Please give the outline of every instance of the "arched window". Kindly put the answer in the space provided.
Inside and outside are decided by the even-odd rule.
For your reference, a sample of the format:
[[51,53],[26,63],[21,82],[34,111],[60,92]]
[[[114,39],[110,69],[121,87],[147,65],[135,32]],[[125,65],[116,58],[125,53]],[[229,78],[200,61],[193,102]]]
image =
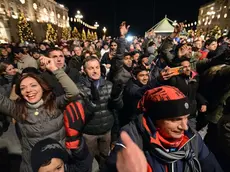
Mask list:
[[5,6],[6,5],[2,4],[0,6],[0,12],[1,14],[5,14]]

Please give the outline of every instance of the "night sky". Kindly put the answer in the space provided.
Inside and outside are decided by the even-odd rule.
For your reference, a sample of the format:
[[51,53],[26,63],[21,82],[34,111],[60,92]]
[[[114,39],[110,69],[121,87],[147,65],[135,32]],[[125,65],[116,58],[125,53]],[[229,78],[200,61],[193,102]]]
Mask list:
[[84,21],[92,25],[97,21],[99,23],[100,27],[98,31],[102,33],[102,28],[105,26],[108,30],[108,34],[113,36],[118,34],[118,26],[121,21],[127,21],[127,23],[131,25],[130,32],[135,35],[139,35],[143,36],[145,31],[146,31],[163,18],[167,14],[168,18],[172,20],[193,22],[197,20],[199,7],[204,4],[213,1],[211,0],[193,0],[188,1],[184,0],[57,0],[57,2],[61,3],[68,7],[70,16],[74,16],[77,10],[80,10],[84,17]]

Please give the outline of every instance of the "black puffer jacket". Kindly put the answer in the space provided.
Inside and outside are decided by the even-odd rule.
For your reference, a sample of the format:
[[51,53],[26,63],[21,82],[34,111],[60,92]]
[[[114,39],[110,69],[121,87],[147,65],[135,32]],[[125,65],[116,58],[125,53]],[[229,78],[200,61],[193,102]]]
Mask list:
[[93,135],[99,135],[104,134],[110,130],[111,130],[114,124],[114,115],[112,111],[112,109],[114,109],[121,108],[122,104],[122,101],[120,97],[115,99],[111,96],[113,85],[112,83],[102,78],[99,81],[99,87],[97,88],[98,94],[98,100],[95,100],[94,94],[92,90],[92,83],[87,77],[84,81],[82,80],[81,84],[78,85],[78,87],[84,95],[80,98],[84,101],[82,103],[84,106],[86,117],[86,125],[84,128],[83,133]]

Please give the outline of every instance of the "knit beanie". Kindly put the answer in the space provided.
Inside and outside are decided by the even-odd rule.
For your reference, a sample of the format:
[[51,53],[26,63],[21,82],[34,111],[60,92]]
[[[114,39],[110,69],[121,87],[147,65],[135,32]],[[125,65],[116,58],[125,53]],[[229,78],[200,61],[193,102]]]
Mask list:
[[174,87],[168,86],[162,86],[147,91],[139,102],[138,105],[138,109],[147,116],[153,121],[164,119],[172,118],[186,115],[190,114],[189,101],[187,97],[178,89]]
[[58,141],[55,140],[50,138],[47,138],[47,139],[40,141],[33,146],[31,153],[31,162],[32,168],[34,172],[38,172],[39,168],[44,164],[50,161],[51,161],[52,158],[57,158],[61,159],[65,164],[68,160],[68,154],[67,152]]

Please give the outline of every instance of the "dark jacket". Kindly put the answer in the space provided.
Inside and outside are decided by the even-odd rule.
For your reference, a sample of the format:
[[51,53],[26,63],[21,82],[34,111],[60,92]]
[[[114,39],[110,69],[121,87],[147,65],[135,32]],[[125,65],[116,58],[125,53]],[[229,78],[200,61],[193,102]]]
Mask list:
[[160,46],[158,50],[160,55],[159,57],[161,58],[161,63],[164,63],[163,68],[166,66],[170,66],[170,67],[174,66],[173,63],[173,61],[176,57],[175,47],[173,43],[173,40],[170,36],[166,38],[163,42],[161,46]]
[[4,77],[4,75],[0,76],[0,86],[2,86],[8,84],[9,84],[9,83],[8,79]]
[[91,172],[92,170],[92,166],[93,158],[90,154],[88,150],[87,146],[83,138],[81,144],[78,149],[71,149],[71,156],[70,156],[67,164],[65,164],[65,172]]
[[2,62],[6,63],[13,64],[13,58],[12,60],[11,56],[7,56],[9,57],[0,57],[0,64]]
[[104,54],[101,60],[101,64],[112,64],[112,59],[109,58],[109,52],[108,52]]
[[[2,115],[0,112],[0,136],[4,133],[2,132],[6,132],[7,131],[10,124],[9,120],[6,115]],[[3,86],[0,85],[0,94],[5,95],[3,96],[9,97],[11,92],[11,84],[6,84]]]
[[199,91],[207,100],[209,104],[207,111],[207,120],[212,123],[217,124],[223,113],[223,111],[226,99],[230,96],[230,77],[229,79],[230,71],[230,66],[228,65],[217,65],[219,66],[214,66],[205,71],[200,77],[200,84]]
[[113,109],[121,108],[123,105],[123,103],[120,96],[116,97],[112,96],[112,92],[113,84],[109,81],[105,80],[102,78],[98,81],[99,83],[98,88],[93,87],[92,82],[87,78],[81,82],[78,86],[78,87],[84,95],[81,98],[82,103],[84,106],[86,117],[86,124],[84,128],[83,133],[91,135],[99,135],[107,133],[113,127],[114,123],[114,118],[112,110]]
[[[64,94],[64,90],[63,88],[56,78],[51,72],[47,71],[46,71],[41,74],[42,79],[47,82],[50,87],[52,88],[53,92],[57,97],[62,95]],[[77,69],[71,68],[70,68],[66,66],[65,72],[76,85],[79,81],[81,76],[80,75],[80,74]]]
[[120,123],[121,121],[121,126],[128,124],[131,120],[135,118],[138,113],[137,108],[137,106],[139,101],[147,90],[154,88],[158,86],[159,86],[158,78],[159,76],[159,68],[158,68],[155,66],[154,66],[150,73],[150,76],[149,81],[146,86],[142,84],[137,80],[133,78],[130,79],[127,84],[123,92],[123,101],[124,105],[120,116],[119,114]]
[[[189,131],[185,133],[188,138],[191,138],[184,145],[181,149],[183,150],[188,143],[190,147],[196,155],[201,166],[202,172],[222,172],[222,170],[214,155],[211,153],[204,143],[199,135],[200,134],[195,133],[190,130],[187,130]],[[140,116],[137,120],[130,123],[122,129],[122,130],[127,132],[133,141],[138,145],[141,150],[143,150],[146,156],[149,165],[151,169],[151,171],[161,172],[165,172],[165,167],[167,164],[162,163],[162,161],[152,154],[150,148],[144,141],[144,127],[142,123],[142,116]],[[122,147],[118,145],[116,145],[109,157],[102,172],[116,172],[116,159],[117,153]],[[174,166],[175,172],[184,172],[184,159],[180,159],[182,160],[177,160],[174,164]]]
[[76,70],[81,71],[81,67],[83,63],[83,57],[82,56],[78,57],[79,56],[74,56],[69,60],[68,65],[68,67],[78,69]]
[[218,152],[216,156],[219,161],[220,164],[225,172],[228,172],[229,170],[229,161],[228,161],[230,158],[230,114],[228,111],[228,113],[223,115],[219,121],[218,124],[218,145],[222,145],[220,146],[218,146]]
[[168,85],[173,86],[179,89],[183,94],[189,98],[190,103],[191,117],[195,117],[198,106],[205,105],[207,104],[207,102],[203,96],[196,91],[198,91],[199,81],[199,76],[194,72],[192,72],[190,77],[185,77],[187,76],[181,75],[175,76],[169,79],[167,83]]
[[130,71],[129,71],[124,67],[124,63],[123,60],[126,49],[126,42],[125,38],[120,38],[118,42],[118,46],[117,53],[114,58],[113,58],[111,67],[110,72],[110,81],[112,81],[114,83],[120,83],[125,85],[128,81],[131,77],[132,78]]

